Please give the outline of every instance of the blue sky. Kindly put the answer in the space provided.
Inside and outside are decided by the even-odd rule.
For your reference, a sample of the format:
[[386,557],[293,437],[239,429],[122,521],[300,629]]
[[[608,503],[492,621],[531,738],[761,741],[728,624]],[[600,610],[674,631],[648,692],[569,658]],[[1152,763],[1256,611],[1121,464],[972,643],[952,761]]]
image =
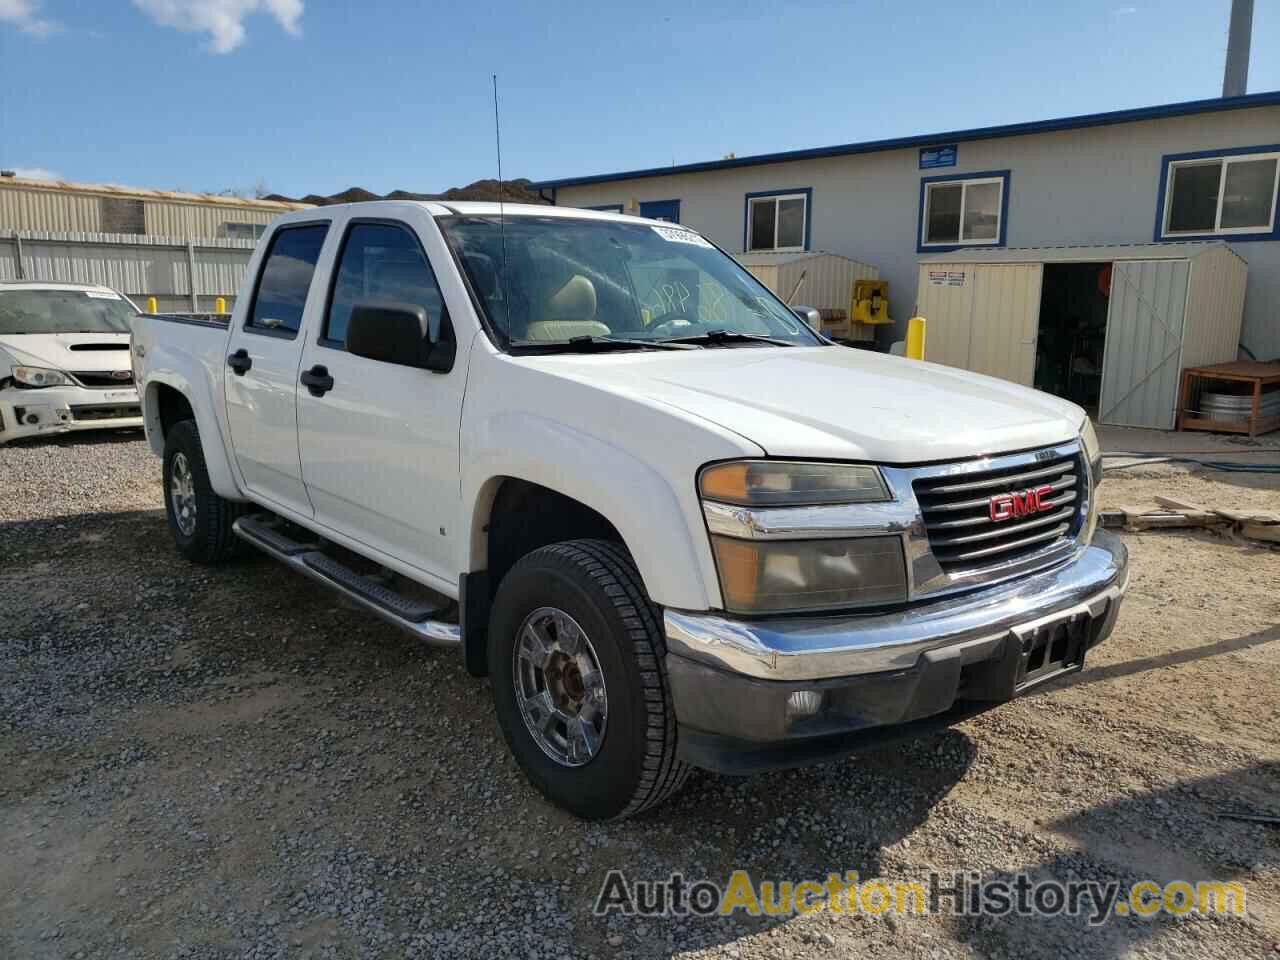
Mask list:
[[[434,191],[495,175],[490,75],[500,74],[505,175],[550,178],[946,130],[1212,97],[1220,93],[1229,0],[1077,0],[1073,2],[833,2],[829,0],[649,0],[633,3],[365,0],[0,0],[0,168],[44,169],[71,180],[194,190],[251,189],[258,182],[285,194],[330,193],[358,184],[382,193],[395,188]],[[1280,89],[1280,0],[1257,0],[1249,92]]]

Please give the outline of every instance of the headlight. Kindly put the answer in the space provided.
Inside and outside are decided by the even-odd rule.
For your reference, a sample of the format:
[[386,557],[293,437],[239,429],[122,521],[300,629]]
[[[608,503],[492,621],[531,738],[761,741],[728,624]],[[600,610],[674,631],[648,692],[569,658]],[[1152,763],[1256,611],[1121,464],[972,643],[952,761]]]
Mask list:
[[[725,609],[741,613],[793,612],[900,602],[908,597],[903,542],[898,535],[875,532],[883,526],[869,516],[850,518],[850,507],[859,504],[882,504],[893,498],[878,468],[862,465],[753,460],[717,464],[704,469],[699,478]],[[771,526],[765,519],[776,521],[795,515],[804,517],[815,534],[802,540],[756,535]],[[843,536],[852,523],[857,526],[872,519],[869,536]],[[823,525],[829,512],[830,526],[824,537]]]
[[890,499],[888,490],[878,469],[872,466],[778,461],[738,461],[710,466],[701,471],[700,486],[702,494],[707,499],[744,506],[787,506],[881,502]]
[[44,368],[24,366],[12,366],[12,373],[13,379],[24,386],[31,387],[44,387],[66,385],[72,382],[66,374],[56,370]]
[[1102,480],[1102,459],[1100,446],[1091,419],[1086,417],[1081,429],[1080,436],[1081,441],[1089,467],[1094,486]]
[[726,610],[744,613],[765,613],[895,603],[906,599],[905,565],[901,538],[893,536],[878,536],[800,541],[769,541],[741,540],[715,535],[711,536]]

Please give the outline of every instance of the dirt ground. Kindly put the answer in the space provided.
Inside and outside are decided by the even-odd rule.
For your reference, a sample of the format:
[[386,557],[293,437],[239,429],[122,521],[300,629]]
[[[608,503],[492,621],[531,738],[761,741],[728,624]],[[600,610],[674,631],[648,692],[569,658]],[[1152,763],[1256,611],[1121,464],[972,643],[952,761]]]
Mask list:
[[[490,708],[487,682],[468,677],[455,654],[429,650],[262,557],[211,570],[186,564],[172,551],[162,511],[158,463],[137,437],[36,443],[0,451],[0,957],[810,957],[1280,957],[1280,834],[1275,826],[1219,817],[1225,811],[1280,812],[1280,552],[1195,532],[1124,534],[1132,559],[1131,587],[1116,631],[1075,677],[935,735],[825,766],[737,780],[697,773],[677,799],[640,820],[587,826],[549,806],[528,787],[508,755]],[[675,872],[722,881],[740,867],[760,878],[801,879],[854,870],[863,878],[922,879],[930,868],[1102,880],[1241,880],[1249,892],[1246,918],[1117,918],[1094,930],[1077,918],[806,916],[783,920],[594,918],[591,907],[611,866],[648,880]],[[1211,505],[1280,510],[1280,477],[1153,468],[1115,472],[1100,490],[1104,506],[1146,504],[1159,492]]]

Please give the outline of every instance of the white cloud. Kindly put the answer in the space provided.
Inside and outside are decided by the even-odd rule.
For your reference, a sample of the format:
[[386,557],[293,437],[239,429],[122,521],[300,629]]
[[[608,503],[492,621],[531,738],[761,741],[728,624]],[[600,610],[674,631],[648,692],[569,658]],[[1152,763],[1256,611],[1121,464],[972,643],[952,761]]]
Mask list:
[[[246,35],[244,21],[247,16],[262,11],[270,14],[286,32],[295,35],[300,33],[300,23],[304,7],[304,0],[133,0],[134,5],[146,13],[159,24],[184,32],[209,34],[209,51],[218,54],[231,52],[243,43]],[[11,2],[24,2],[24,0],[0,0],[0,4]]]
[[59,30],[61,26],[54,21],[39,16],[39,0],[0,0],[0,22],[12,23],[21,31],[37,37],[45,37]]
[[62,176],[58,173],[47,168],[35,167],[16,167],[12,169],[16,177],[37,180],[63,180]]

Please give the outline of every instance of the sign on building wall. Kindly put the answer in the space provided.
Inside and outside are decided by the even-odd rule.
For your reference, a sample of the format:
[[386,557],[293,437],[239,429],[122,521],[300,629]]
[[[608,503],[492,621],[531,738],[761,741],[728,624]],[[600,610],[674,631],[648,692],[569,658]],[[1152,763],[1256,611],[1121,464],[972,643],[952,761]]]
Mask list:
[[927,281],[930,285],[956,287],[964,287],[966,279],[966,271],[944,270],[937,270],[929,269],[927,273]]
[[919,169],[929,169],[955,166],[957,162],[958,147],[954,144],[938,146],[919,149]]

